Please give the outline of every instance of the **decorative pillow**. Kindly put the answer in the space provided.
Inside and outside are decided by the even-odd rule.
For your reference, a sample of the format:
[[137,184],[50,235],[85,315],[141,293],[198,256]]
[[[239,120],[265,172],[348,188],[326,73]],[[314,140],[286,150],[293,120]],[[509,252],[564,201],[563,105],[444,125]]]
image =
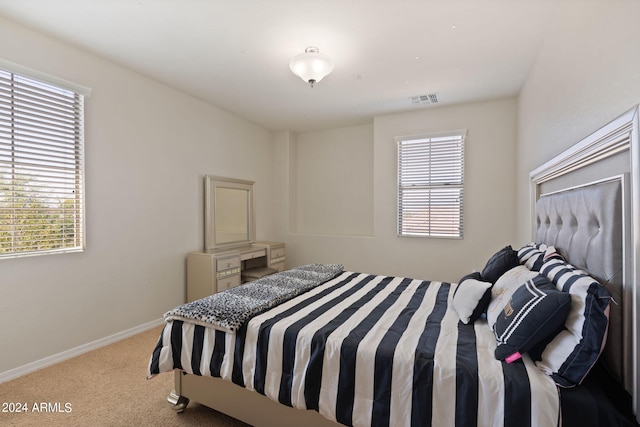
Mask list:
[[463,277],[459,282],[454,292],[453,299],[453,305],[459,316],[461,321],[466,324],[475,322],[486,310],[491,299],[491,291],[492,283],[481,281],[481,274],[478,272],[474,272]]
[[519,358],[520,354],[527,352],[536,344],[557,332],[566,320],[571,304],[571,296],[557,289],[545,276],[538,275],[520,286],[513,294],[509,301],[499,315],[495,323],[494,332],[497,342],[495,353],[496,359],[510,361]]
[[563,256],[558,252],[554,246],[548,246],[545,251],[543,259],[544,264],[545,263],[551,259],[556,259],[565,262],[565,260]]
[[494,284],[498,279],[501,276],[506,272],[519,264],[517,253],[511,246],[507,246],[494,254],[488,261],[481,273],[482,280]]
[[487,319],[489,326],[493,329],[498,316],[507,304],[513,294],[521,285],[537,276],[539,273],[528,270],[525,266],[519,265],[506,272],[496,282],[491,291],[491,301],[487,310]]
[[545,262],[550,259],[558,259],[564,261],[564,259],[560,253],[556,250],[554,246],[549,246],[542,244],[531,243],[519,249],[517,253],[520,263],[525,265],[530,271],[539,271],[543,264]]
[[608,291],[594,279],[582,271],[565,262],[558,259],[551,259],[543,264],[540,272],[553,282],[556,288],[571,295],[572,303],[570,312],[565,322],[565,330],[561,331],[542,351],[541,360],[536,361],[537,366],[550,375],[560,387],[571,387],[581,383],[597,360],[603,349],[606,342],[611,297]]

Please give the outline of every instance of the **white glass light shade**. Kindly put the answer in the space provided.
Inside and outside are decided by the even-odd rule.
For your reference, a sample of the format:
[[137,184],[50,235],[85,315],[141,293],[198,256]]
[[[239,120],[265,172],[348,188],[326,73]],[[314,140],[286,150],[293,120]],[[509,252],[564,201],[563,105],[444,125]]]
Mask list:
[[334,65],[330,58],[326,55],[320,53],[317,47],[308,47],[303,54],[298,55],[290,61],[290,67],[291,71],[313,87],[315,83],[320,81],[333,70]]

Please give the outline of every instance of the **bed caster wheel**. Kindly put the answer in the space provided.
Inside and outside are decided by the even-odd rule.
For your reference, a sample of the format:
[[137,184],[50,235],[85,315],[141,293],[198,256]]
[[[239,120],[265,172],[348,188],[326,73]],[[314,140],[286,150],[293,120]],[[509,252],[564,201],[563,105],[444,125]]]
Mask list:
[[175,392],[171,392],[167,398],[167,400],[172,406],[172,407],[176,413],[182,413],[186,408],[189,403],[189,399],[185,397],[175,394]]

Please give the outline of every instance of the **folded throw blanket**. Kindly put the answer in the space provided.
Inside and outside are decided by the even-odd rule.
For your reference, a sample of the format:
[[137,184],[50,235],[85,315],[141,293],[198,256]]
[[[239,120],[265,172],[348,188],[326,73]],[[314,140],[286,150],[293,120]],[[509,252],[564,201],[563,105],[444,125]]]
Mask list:
[[228,332],[234,332],[252,317],[268,309],[288,300],[333,278],[343,271],[343,266],[338,264],[310,264],[267,276],[240,286],[216,293],[207,297],[181,305],[165,314],[163,320],[183,320],[209,327],[213,327]]

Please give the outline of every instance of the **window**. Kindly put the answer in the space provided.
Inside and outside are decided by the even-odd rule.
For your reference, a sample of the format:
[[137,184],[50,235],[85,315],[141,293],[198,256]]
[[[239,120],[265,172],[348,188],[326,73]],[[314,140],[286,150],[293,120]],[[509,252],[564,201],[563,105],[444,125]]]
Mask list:
[[447,238],[463,238],[463,156],[466,131],[448,133],[396,138],[398,150],[398,236],[438,237]]
[[83,116],[84,94],[64,87],[0,68],[0,258],[56,252],[78,251],[84,249],[84,166],[83,143]]

